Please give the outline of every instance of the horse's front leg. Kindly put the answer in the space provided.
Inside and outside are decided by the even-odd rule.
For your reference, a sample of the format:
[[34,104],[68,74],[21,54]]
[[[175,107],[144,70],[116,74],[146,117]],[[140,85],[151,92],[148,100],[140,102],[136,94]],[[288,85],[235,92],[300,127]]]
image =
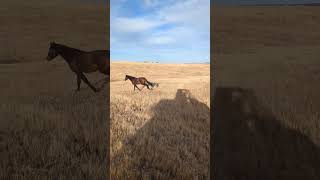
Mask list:
[[81,76],[77,74],[76,73],[77,77],[77,87],[76,91],[80,91],[81,80]]
[[94,92],[98,92],[100,90],[97,89],[91,84],[83,73],[79,73],[79,74],[81,78]]
[[140,91],[142,90],[136,86],[138,85],[135,85],[136,88]]

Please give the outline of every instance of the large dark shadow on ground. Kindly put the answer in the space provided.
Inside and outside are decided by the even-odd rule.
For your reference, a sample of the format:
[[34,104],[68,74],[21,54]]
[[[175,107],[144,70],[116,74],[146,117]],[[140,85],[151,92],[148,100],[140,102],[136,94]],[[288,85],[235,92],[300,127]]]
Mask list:
[[194,178],[205,179],[209,178],[209,159],[210,133],[209,120],[210,114],[209,107],[205,104],[195,99],[189,91],[185,89],[178,89],[174,99],[168,99],[160,100],[152,109],[153,113],[153,117],[132,136],[127,139],[122,148],[111,160],[111,168],[117,167],[117,172],[112,176],[117,176],[118,179],[128,178],[133,179],[187,179]]
[[211,167],[213,175],[211,177],[216,180],[225,179],[260,179],[311,179],[320,179],[320,152],[318,147],[306,136],[295,130],[286,128],[274,115],[259,103],[252,90],[229,87],[217,87],[213,101],[214,105],[213,113],[211,121],[213,126],[211,137],[213,141],[212,147],[213,165]]

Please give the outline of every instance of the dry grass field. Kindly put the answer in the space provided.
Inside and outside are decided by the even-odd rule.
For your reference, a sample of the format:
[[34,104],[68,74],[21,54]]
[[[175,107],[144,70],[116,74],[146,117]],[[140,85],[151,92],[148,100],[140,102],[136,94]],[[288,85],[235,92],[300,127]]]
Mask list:
[[211,23],[213,24],[212,51],[214,68],[211,74],[216,80],[216,96],[211,98],[212,102],[216,108],[212,116],[212,137],[213,142],[212,151],[214,179],[320,179],[320,93],[320,53],[320,27],[319,23],[320,17],[320,7],[294,6],[287,7],[267,6],[244,7],[213,7],[213,15]]
[[[219,179],[320,179],[320,93],[320,53],[320,7],[295,6],[287,7],[216,7],[212,9],[212,54],[213,70],[210,74],[208,65],[182,65],[127,63],[112,63],[111,68],[110,98],[111,128],[106,121],[109,97],[107,85],[104,91],[95,94],[83,84],[80,92],[76,93],[76,78],[60,58],[50,63],[45,61],[49,43],[53,40],[74,47],[87,50],[100,49],[108,49],[108,13],[103,5],[91,4],[74,0],[66,2],[61,0],[49,1],[32,0],[28,1],[17,0],[13,1],[6,0],[1,2],[0,11],[0,115],[0,179],[95,179],[107,176],[108,158],[108,128],[111,133],[111,176],[115,179],[206,179],[209,173],[209,139],[213,140],[215,146],[211,146],[213,162],[211,167],[214,173],[211,177]],[[125,74],[147,77],[150,81],[159,82],[160,86],[151,91],[145,88],[141,91],[134,91],[130,82],[124,80]],[[209,100],[209,74],[215,79],[216,95]],[[88,76],[89,81],[96,82],[103,77],[97,73]],[[209,104],[216,106],[209,124]]]
[[[80,92],[76,93],[76,78],[67,65],[60,57],[50,63],[46,61],[50,41],[54,41],[85,50],[107,49],[108,41],[108,20],[105,6],[98,4],[90,4],[78,1],[41,1],[37,0],[25,1],[20,0],[10,1],[1,1],[0,14],[0,92],[0,179],[96,179],[107,177],[108,169],[108,134],[107,111],[109,94],[107,85],[103,91],[95,95],[83,82]],[[88,75],[89,80],[94,83],[103,78],[99,73]]]
[[[111,136],[111,174],[112,179],[185,179],[195,178],[206,179],[209,177],[209,164],[210,128],[209,124],[210,114],[209,104],[210,100],[210,80],[209,76],[210,70],[208,64],[160,64],[144,63],[112,62],[111,67],[110,100],[111,124],[110,134]],[[145,77],[150,81],[159,83],[159,87],[149,90],[145,88],[140,91],[133,91],[133,86],[129,80],[123,81],[126,74],[134,76]]]
[[[108,143],[106,139],[108,134],[107,117],[106,111],[108,94],[107,86],[103,92],[95,95],[90,89],[85,86],[78,93],[74,91],[76,82],[75,78],[64,63],[60,62],[50,64],[44,63],[35,63],[0,65],[1,98],[0,113],[1,118],[0,139],[0,154],[1,158],[0,175],[0,179],[13,178],[33,179],[56,178],[68,179],[72,177],[77,178],[90,178],[105,177],[107,169],[107,151]],[[88,77],[96,81],[102,77],[97,74]]]

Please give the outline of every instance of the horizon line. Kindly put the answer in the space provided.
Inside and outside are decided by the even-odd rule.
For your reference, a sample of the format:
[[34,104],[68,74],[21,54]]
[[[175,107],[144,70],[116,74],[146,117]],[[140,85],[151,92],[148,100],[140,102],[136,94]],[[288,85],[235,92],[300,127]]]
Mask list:
[[242,3],[231,3],[215,2],[211,5],[216,6],[320,6],[320,3],[317,2],[313,3],[250,3],[246,2]]
[[139,60],[110,60],[110,62],[127,63],[125,62],[132,63],[143,63],[158,64],[210,64],[210,61],[197,62],[193,61],[192,63],[192,61],[188,62],[179,62],[175,61],[167,62],[167,61],[165,62],[161,61]]

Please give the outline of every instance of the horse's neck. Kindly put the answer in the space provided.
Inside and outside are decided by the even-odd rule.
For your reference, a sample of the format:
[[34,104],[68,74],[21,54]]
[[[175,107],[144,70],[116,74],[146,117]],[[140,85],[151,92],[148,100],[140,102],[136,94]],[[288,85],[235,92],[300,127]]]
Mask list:
[[79,53],[84,53],[84,51],[79,50],[71,48],[66,46],[60,45],[59,48],[59,54],[68,62],[72,61],[73,59],[74,61],[74,56],[81,54]]
[[136,79],[136,78],[132,76],[128,76],[129,80],[131,81],[135,79]]

